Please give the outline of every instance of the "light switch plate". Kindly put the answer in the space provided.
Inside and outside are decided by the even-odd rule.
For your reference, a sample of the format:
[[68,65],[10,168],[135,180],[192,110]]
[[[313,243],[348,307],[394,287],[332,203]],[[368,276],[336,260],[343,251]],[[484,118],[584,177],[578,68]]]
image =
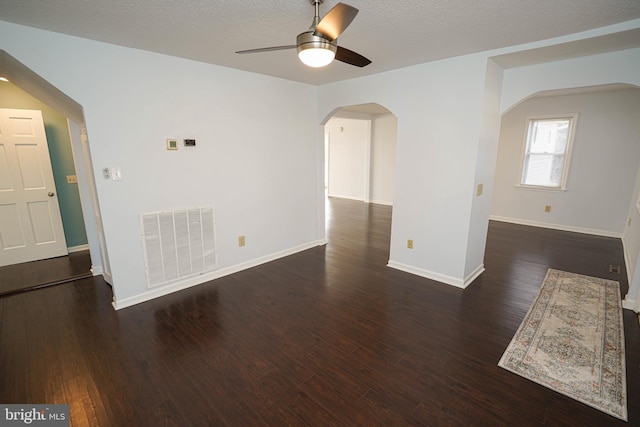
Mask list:
[[112,180],[113,179],[114,181],[121,180],[122,180],[122,175],[121,171],[119,167],[115,167],[111,169]]

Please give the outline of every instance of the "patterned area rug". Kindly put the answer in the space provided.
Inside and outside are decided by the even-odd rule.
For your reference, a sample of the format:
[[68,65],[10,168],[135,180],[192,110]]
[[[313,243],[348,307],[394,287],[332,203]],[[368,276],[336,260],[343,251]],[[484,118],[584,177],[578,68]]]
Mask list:
[[618,282],[550,269],[534,302],[498,364],[503,368],[618,418],[627,421],[627,408],[624,337],[620,291]]

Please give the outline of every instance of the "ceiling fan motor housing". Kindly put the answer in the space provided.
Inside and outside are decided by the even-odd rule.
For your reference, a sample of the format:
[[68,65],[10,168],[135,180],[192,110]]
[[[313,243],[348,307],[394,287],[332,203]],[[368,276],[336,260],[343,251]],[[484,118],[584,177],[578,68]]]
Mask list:
[[329,50],[335,53],[337,50],[337,39],[330,41],[323,37],[314,34],[314,30],[310,30],[297,35],[297,51],[300,52],[307,49],[312,49],[312,48]]

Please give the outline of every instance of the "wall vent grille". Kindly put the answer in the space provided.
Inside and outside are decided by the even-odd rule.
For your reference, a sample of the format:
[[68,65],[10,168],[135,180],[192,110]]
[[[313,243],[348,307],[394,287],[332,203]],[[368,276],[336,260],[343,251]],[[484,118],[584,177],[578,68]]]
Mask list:
[[145,260],[145,267],[147,279],[147,287],[152,288],[181,279],[211,271],[216,269],[215,220],[213,207],[204,207],[184,210],[142,214],[140,218],[141,223]]

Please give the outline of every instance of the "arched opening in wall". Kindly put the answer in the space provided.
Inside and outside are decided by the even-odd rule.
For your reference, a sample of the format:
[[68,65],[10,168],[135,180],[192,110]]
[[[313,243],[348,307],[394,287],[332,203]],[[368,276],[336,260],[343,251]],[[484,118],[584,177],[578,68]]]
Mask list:
[[372,247],[383,248],[386,252],[377,263],[386,265],[388,258],[393,200],[397,139],[397,118],[393,113],[381,105],[374,103],[342,107],[334,111],[324,124],[325,146],[325,202],[326,234],[329,241],[336,239],[348,239],[353,242],[361,242],[363,251]]
[[[626,84],[603,85],[538,92],[529,96],[508,108],[502,116],[499,136],[491,212],[492,219],[537,225],[607,236],[619,235],[624,229],[632,196],[633,185],[640,162],[640,147],[636,142],[637,113],[640,97],[640,88]],[[569,138],[549,140],[541,149],[528,147],[532,136],[531,126],[543,121],[558,121],[565,117],[572,121],[573,143]]]
[[391,111],[378,104],[364,104],[339,108],[324,125],[325,135],[325,192],[328,197],[343,198],[378,204],[393,205],[395,162],[397,139],[397,118]]
[[[631,307],[636,303],[640,281],[639,269],[640,255],[640,233],[640,210],[636,205],[640,197],[640,146],[637,141],[640,125],[637,120],[640,109],[640,88],[634,85],[618,83],[585,87],[559,89],[532,94],[505,109],[501,122],[497,154],[490,220],[587,234],[617,239],[621,237],[630,288]],[[547,142],[541,139],[539,143],[544,150],[527,148],[527,144],[536,143],[530,131],[538,122],[571,116],[574,135],[570,151],[552,150],[556,145],[563,149],[564,138],[548,138]],[[553,166],[562,161],[566,182],[557,188],[547,185],[527,185],[525,167],[535,167],[534,172],[546,180],[554,173]],[[595,275],[602,277],[607,274],[611,260],[603,259],[601,266],[592,266]]]
[[[103,274],[107,282],[111,283],[109,266],[101,230],[102,226],[93,177],[92,165],[82,107],[55,87],[4,51],[0,50],[0,76],[4,78],[0,83],[0,104],[5,130],[14,128],[16,123],[32,123],[11,137],[5,137],[2,141],[5,152],[3,168],[11,173],[2,174],[4,192],[2,233],[8,237],[1,246],[2,266],[3,276],[16,279],[3,281],[0,295],[7,295]],[[20,137],[34,125],[41,127],[43,132],[34,131],[33,142]],[[54,252],[41,249],[54,240],[57,248]],[[25,182],[24,170],[31,170],[29,185],[17,185]],[[35,193],[43,193],[43,198],[35,203],[32,199]],[[32,120],[19,120],[23,115],[36,118]],[[13,217],[16,227],[7,226]],[[41,171],[43,178],[41,183],[38,178]]]

